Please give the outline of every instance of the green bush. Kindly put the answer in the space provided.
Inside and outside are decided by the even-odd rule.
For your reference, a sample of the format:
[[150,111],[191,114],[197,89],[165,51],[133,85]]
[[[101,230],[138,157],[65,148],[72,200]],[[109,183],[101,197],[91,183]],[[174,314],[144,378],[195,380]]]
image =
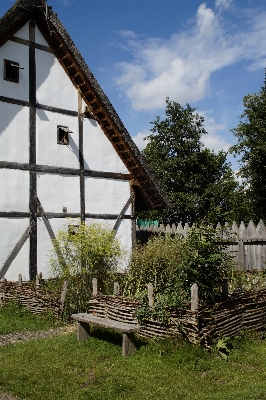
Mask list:
[[190,229],[186,238],[184,238],[180,235],[161,235],[152,237],[144,246],[139,246],[133,251],[126,279],[124,291],[126,295],[142,296],[146,293],[148,283],[153,283],[154,289],[155,299],[168,305],[178,307],[186,300],[190,298],[190,289],[193,283],[197,283],[199,288],[199,295],[202,303],[213,303],[221,298],[223,281],[226,277],[232,261],[231,257],[225,251],[229,243],[224,241],[221,236],[223,232],[219,229],[215,229],[208,225],[202,224],[199,226],[195,226]]
[[60,283],[64,280],[68,280],[68,293],[65,305],[65,312],[67,316],[74,312],[79,312],[86,311],[87,302],[91,294],[92,278],[97,278],[100,291],[104,291],[105,286],[107,286],[109,281],[113,279],[113,274],[116,272],[120,262],[122,261],[124,252],[122,248],[118,237],[115,236],[115,232],[104,224],[94,223],[87,225],[83,222],[78,224],[70,220],[57,234],[53,244],[53,248],[50,253],[49,262],[49,267],[53,276],[57,278]]

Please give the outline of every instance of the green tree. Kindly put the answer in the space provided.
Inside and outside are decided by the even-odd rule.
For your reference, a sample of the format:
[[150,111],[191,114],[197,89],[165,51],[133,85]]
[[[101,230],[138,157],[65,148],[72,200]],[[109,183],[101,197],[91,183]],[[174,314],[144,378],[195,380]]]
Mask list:
[[243,98],[244,111],[240,118],[240,124],[235,128],[232,131],[238,140],[237,144],[231,147],[230,151],[236,155],[241,155],[239,175],[243,180],[243,189],[249,209],[250,216],[256,223],[261,219],[266,220],[266,208],[265,204],[266,198],[266,80],[264,85],[258,93],[248,95]]
[[158,115],[153,123],[152,134],[148,136],[149,142],[144,150],[144,154],[150,166],[168,195],[173,207],[160,213],[146,214],[141,217],[160,218],[167,222],[193,223],[207,218],[214,223],[227,219],[231,209],[232,195],[237,186],[231,166],[226,160],[227,152],[221,151],[216,154],[205,147],[201,141],[202,136],[207,133],[203,125],[205,119],[195,112],[195,108],[191,108],[188,104],[184,107],[177,103],[166,98],[166,118],[162,121]]

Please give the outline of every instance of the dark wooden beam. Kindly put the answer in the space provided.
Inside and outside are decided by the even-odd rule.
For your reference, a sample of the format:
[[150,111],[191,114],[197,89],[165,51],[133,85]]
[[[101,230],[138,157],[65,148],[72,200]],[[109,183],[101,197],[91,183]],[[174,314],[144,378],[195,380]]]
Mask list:
[[32,221],[20,238],[7,258],[2,267],[0,270],[0,279],[2,279],[5,275],[9,268],[11,264],[14,260],[25,243],[29,237],[30,234],[35,226],[35,222],[33,221]]
[[7,212],[0,212],[0,218],[28,218],[30,217],[30,213],[28,212],[19,212],[13,211],[9,211]]
[[[36,165],[36,109],[33,104],[36,104],[36,73],[35,52],[35,48],[33,44],[35,41],[35,24],[30,21],[29,28],[29,38],[31,43],[29,47],[29,100],[30,104],[29,113],[29,165]],[[29,278],[34,279],[37,274],[37,232],[36,203],[35,194],[37,190],[37,185],[36,172],[33,170],[30,171],[29,196],[30,224],[34,224],[30,238],[30,249],[29,272]]]
[[[79,175],[80,171],[79,169],[60,167],[34,164],[20,163],[4,161],[0,161],[0,168],[9,169],[15,169],[33,171],[40,172],[53,173],[67,175]],[[84,176],[100,178],[107,178],[123,180],[129,180],[133,178],[130,174],[126,174],[111,172],[98,171],[84,170],[83,172]]]
[[33,42],[33,43],[28,40],[23,39],[15,36],[11,36],[9,40],[19,43],[24,45],[31,46],[31,45],[40,50],[46,51],[47,52],[54,53],[54,52],[50,47],[36,43]]
[[78,116],[79,138],[79,153],[80,175],[80,217],[82,222],[86,221],[85,220],[85,187],[84,168],[84,164],[83,143],[83,125],[82,104],[82,97],[79,91],[78,93]]
[[[121,220],[124,219],[125,213],[130,204],[132,200],[132,196],[131,195],[123,207],[120,213],[117,217],[116,221],[113,228],[114,231],[117,231]],[[131,219],[131,216],[130,217]]]
[[35,108],[43,110],[61,114],[73,116],[78,116],[78,112],[76,111],[69,110],[55,107],[37,103],[35,102],[32,103],[28,101],[12,98],[11,98],[4,96],[0,96],[0,101],[3,102],[29,107]]

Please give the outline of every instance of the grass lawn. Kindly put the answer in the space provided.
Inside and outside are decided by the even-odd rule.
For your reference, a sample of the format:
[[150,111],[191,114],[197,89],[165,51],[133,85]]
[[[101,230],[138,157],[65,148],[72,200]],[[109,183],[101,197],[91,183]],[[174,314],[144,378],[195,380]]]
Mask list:
[[251,337],[235,341],[234,349],[226,362],[214,354],[210,354],[196,346],[185,343],[156,342],[141,346],[135,354],[128,357],[122,358],[121,353],[121,335],[105,331],[95,330],[92,337],[84,342],[78,344],[75,333],[32,342],[27,342],[0,348],[0,390],[10,392],[18,396],[22,399],[43,400],[86,400],[170,400],[174,399],[195,400],[266,400],[266,341]]
[[41,317],[33,314],[25,308],[15,304],[16,303],[9,302],[4,306],[0,308],[0,335],[2,335],[14,332],[30,331],[43,330],[58,326],[63,324],[56,320],[52,317],[47,316]]

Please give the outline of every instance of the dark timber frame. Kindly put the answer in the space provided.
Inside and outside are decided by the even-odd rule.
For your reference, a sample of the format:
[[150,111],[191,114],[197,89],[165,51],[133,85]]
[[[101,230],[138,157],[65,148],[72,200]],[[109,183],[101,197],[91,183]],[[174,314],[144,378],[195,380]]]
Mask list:
[[[30,20],[29,29],[29,37],[31,43],[29,47],[29,104],[30,102],[29,111],[29,142],[29,163],[32,167],[36,165],[36,109],[33,104],[36,104],[36,76],[35,53],[35,47],[33,44],[35,41],[35,24]],[[30,239],[30,250],[29,271],[29,275],[30,279],[34,279],[37,274],[37,215],[36,217],[37,208],[35,195],[37,190],[37,180],[36,171],[30,169],[29,201],[30,219],[30,223],[35,222],[35,225],[31,232]]]
[[[135,212],[150,209],[161,209],[171,205],[130,136],[113,107],[86,64],[72,40],[57,17],[47,5],[45,0],[17,0],[14,6],[0,20],[0,47],[9,40],[28,47],[29,55],[29,101],[21,100],[0,95],[0,102],[18,105],[29,108],[29,163],[23,163],[0,161],[0,168],[29,171],[29,212],[7,211],[0,211],[0,218],[30,218],[30,256],[29,275],[31,279],[37,275],[37,218],[44,216],[38,209],[36,202],[37,196],[37,172],[56,174],[74,175],[79,176],[80,188],[80,208],[79,213],[46,213],[45,217],[49,226],[48,218],[80,217],[83,222],[86,218],[111,219],[116,220],[116,229],[122,219],[132,219],[132,234],[133,246],[135,242]],[[36,164],[36,109],[46,110],[50,112],[77,117],[78,121],[79,141],[79,168],[67,168]],[[36,70],[35,49],[54,54],[78,92],[78,111],[64,109],[36,102]],[[109,178],[127,180],[130,186],[131,215],[124,215],[124,208],[118,215],[110,214],[92,214],[85,211],[85,177]],[[85,117],[95,119],[99,125],[128,170],[128,174],[110,172],[86,170],[84,166],[83,143],[83,121]],[[29,41],[13,35],[25,25],[29,20]],[[49,45],[45,46],[35,42],[35,27],[36,25]],[[83,113],[82,106],[84,100],[87,112]]]

